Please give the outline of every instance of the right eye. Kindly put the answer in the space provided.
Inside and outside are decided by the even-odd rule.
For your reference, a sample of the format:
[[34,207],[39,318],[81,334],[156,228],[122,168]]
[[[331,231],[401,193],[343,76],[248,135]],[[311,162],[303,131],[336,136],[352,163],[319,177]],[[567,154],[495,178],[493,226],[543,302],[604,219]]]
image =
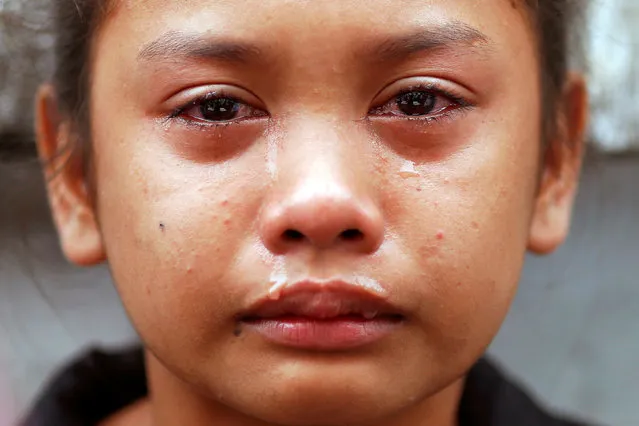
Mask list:
[[240,120],[266,116],[265,112],[251,106],[235,98],[226,96],[221,96],[214,94],[209,94],[204,97],[194,101],[176,111],[173,115],[175,117],[179,116],[184,119],[199,122],[218,124],[230,123],[240,121]]

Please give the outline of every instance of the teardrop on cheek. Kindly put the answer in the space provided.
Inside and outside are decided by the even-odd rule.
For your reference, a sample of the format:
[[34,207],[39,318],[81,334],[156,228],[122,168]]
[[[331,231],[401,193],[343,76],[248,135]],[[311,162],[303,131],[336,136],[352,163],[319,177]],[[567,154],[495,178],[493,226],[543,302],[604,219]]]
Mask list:
[[274,265],[269,281],[268,297],[272,300],[278,300],[281,296],[284,289],[288,284],[288,275],[285,266],[283,257],[281,257],[276,259]]
[[421,176],[420,174],[415,167],[415,163],[411,161],[405,161],[401,168],[399,172],[398,171],[399,176],[405,179],[412,178],[416,178]]

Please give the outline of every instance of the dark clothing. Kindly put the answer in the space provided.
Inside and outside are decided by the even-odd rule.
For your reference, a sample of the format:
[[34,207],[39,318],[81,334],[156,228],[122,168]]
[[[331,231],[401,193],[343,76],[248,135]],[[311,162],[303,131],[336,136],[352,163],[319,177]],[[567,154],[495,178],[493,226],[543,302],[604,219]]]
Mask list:
[[[147,395],[147,389],[142,349],[137,348],[129,351],[110,354],[94,350],[64,370],[50,383],[25,420],[22,426],[90,426],[96,424]],[[482,359],[470,371],[459,410],[460,426],[585,426],[584,424],[559,419],[546,413],[529,397],[520,389],[512,383],[489,361]]]

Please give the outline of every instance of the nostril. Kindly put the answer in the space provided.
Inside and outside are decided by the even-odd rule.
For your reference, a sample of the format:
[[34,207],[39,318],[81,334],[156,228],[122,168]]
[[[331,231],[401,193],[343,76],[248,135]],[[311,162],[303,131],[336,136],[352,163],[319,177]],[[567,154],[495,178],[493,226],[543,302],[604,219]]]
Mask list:
[[304,235],[300,232],[295,230],[289,229],[283,233],[283,238],[288,241],[299,241],[304,239]]
[[340,234],[340,236],[343,240],[350,241],[359,241],[363,239],[364,235],[360,230],[356,229],[347,229]]

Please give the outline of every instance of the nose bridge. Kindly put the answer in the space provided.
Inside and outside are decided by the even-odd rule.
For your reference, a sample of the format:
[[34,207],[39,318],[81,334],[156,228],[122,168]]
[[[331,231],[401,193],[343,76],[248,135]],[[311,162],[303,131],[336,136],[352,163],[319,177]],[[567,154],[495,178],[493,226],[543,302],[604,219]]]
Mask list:
[[281,150],[277,157],[278,179],[277,184],[289,189],[297,197],[306,198],[308,202],[323,198],[342,199],[370,190],[362,177],[366,175],[370,157],[365,140],[366,135],[352,123],[337,122],[330,118],[319,118],[302,120],[290,128],[281,142]]
[[307,121],[289,129],[279,141],[280,146],[276,161],[277,174],[270,195],[265,203],[261,217],[261,235],[265,245],[272,251],[280,253],[303,246],[324,250],[335,248],[364,252],[375,251],[380,244],[384,232],[382,215],[375,200],[375,186],[367,170],[370,164],[370,154],[360,138],[365,137],[352,126],[339,126],[329,120],[320,120],[312,122]]

